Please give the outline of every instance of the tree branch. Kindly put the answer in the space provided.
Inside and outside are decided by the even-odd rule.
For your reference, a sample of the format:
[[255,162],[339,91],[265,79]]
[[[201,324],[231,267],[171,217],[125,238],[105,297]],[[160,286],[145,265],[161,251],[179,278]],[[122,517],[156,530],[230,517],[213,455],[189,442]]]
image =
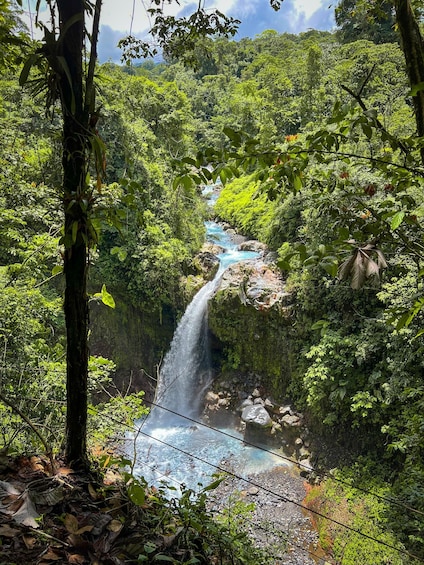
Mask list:
[[0,401],[1,401],[8,406],[29,426],[39,439],[45,449],[47,455],[49,459],[51,466],[51,472],[54,473],[54,464],[51,447],[43,436],[36,428],[27,416],[13,403],[9,400],[0,392]]
[[[373,67],[363,84],[358,94],[354,92],[348,87],[342,84],[341,87],[344,90],[355,99],[360,107],[364,112],[368,112],[368,109],[365,104],[361,97],[361,94],[372,73],[374,67]],[[376,116],[374,122],[378,129],[390,138],[395,139],[387,130],[381,122]],[[399,147],[405,155],[409,154],[408,148],[404,145],[402,141],[396,139],[397,144],[398,142]]]

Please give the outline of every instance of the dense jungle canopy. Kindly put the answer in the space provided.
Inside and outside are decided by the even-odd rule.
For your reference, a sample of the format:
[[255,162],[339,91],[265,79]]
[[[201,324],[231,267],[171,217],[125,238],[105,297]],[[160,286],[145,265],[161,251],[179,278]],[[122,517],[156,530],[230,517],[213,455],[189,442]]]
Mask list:
[[[265,242],[275,254],[275,262],[294,301],[291,328],[291,377],[284,394],[305,412],[317,434],[336,437],[353,451],[355,460],[343,476],[400,501],[398,506],[364,502],[366,517],[373,516],[390,530],[389,546],[398,542],[404,551],[424,560],[424,383],[423,379],[424,169],[424,48],[421,36],[422,3],[403,0],[367,2],[344,0],[337,5],[335,32],[310,31],[295,35],[269,30],[253,38],[232,39],[234,22],[224,18],[214,28],[202,20],[203,35],[186,27],[167,29],[162,60],[130,58],[136,54],[153,55],[148,46],[127,42],[127,63],[96,63],[96,19],[102,3],[57,1],[58,28],[44,30],[44,41],[32,42],[20,21],[19,4],[0,0],[0,379],[0,439],[2,454],[65,453],[69,462],[86,469],[95,449],[112,444],[145,410],[142,391],[125,394],[113,379],[119,361],[106,350],[90,357],[89,311],[100,306],[136,310],[145,322],[141,341],[148,341],[166,323],[170,334],[187,303],[192,279],[198,273],[195,258],[203,243],[207,213],[201,187],[208,182],[223,184],[214,213],[245,236]],[[230,373],[242,369],[244,361],[227,348],[221,366]],[[83,50],[86,34],[83,12],[88,9],[94,22],[90,53]],[[417,563],[405,553],[391,561],[381,552],[368,563]],[[155,346],[157,366],[170,341],[165,339]],[[349,499],[349,492],[327,494]]]

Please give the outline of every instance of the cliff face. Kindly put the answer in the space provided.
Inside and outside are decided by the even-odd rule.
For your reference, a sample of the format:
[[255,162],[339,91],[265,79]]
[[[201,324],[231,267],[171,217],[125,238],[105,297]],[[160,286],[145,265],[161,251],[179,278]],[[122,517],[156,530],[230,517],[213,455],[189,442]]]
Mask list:
[[120,389],[125,391],[129,386],[133,390],[145,390],[147,399],[153,398],[156,385],[157,367],[169,347],[176,324],[176,320],[171,312],[164,311],[160,320],[158,313],[146,312],[128,304],[124,298],[115,292],[116,309],[110,309],[101,304],[92,303],[90,314],[90,353],[96,355],[102,355],[116,362],[115,382]]
[[279,273],[263,260],[256,260],[230,266],[225,272],[216,293],[209,303],[208,318],[215,358],[221,356],[221,373],[235,370],[257,375],[261,383],[277,398],[284,398],[290,380],[291,370],[290,336],[291,332],[291,298],[284,288],[284,283]]

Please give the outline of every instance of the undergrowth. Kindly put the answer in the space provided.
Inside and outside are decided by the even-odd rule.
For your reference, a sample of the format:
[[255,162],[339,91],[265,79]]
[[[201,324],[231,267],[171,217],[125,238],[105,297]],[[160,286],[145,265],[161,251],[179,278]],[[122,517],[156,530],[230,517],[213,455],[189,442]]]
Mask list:
[[[421,562],[408,556],[406,549],[398,540],[391,522],[390,485],[383,480],[384,473],[377,465],[364,458],[360,458],[353,467],[340,469],[333,472],[334,479],[330,477],[319,485],[309,486],[305,502],[306,506],[314,512],[311,518],[318,531],[321,546],[326,553],[331,555],[337,565],[355,565],[359,562],[365,565],[407,565]],[[364,491],[354,487],[363,487]],[[332,520],[328,520],[320,515],[328,517]]]

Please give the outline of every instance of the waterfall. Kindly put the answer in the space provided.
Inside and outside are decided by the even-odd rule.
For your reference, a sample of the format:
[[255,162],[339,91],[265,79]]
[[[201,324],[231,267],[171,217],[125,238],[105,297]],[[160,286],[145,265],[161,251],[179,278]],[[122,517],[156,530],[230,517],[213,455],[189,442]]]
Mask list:
[[155,403],[163,408],[153,408],[149,421],[157,415],[161,422],[171,424],[177,423],[183,424],[185,420],[163,410],[164,408],[191,418],[197,417],[200,412],[200,406],[203,394],[211,383],[212,377],[208,341],[207,308],[208,302],[214,291],[218,280],[222,273],[221,268],[214,279],[206,284],[196,295],[187,308],[178,326],[173,338],[170,349],[166,355],[160,373],[160,377],[156,393]]
[[[134,471],[136,475],[142,475],[149,481],[155,483],[165,480],[174,480],[195,489],[200,482],[207,484],[215,470],[215,465],[228,458],[233,458],[241,470],[252,461],[251,449],[244,447],[242,441],[231,438],[200,424],[202,398],[212,379],[208,341],[207,311],[208,301],[212,296],[226,267],[233,263],[257,257],[257,253],[237,250],[236,245],[218,224],[206,222],[209,239],[225,248],[224,252],[219,255],[220,267],[214,279],[206,284],[196,295],[187,308],[176,330],[169,350],[161,367],[155,402],[148,416],[140,425],[141,432],[128,438],[133,444],[137,464]],[[264,453],[259,452],[254,464],[257,467]],[[229,430],[233,436],[237,436],[236,430]]]

